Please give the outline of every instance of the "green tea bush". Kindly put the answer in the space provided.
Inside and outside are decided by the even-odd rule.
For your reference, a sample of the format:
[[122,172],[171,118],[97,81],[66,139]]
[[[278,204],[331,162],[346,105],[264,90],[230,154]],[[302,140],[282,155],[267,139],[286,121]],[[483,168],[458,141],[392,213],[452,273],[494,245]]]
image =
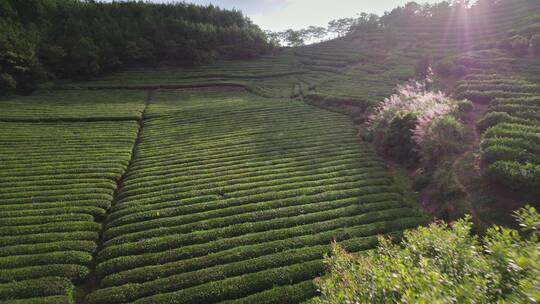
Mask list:
[[502,160],[491,164],[488,168],[488,175],[492,180],[504,183],[506,185],[512,189],[518,191],[522,190],[525,191],[531,191],[535,193],[540,189],[540,166],[532,163],[522,163],[511,161]]
[[[276,296],[267,300],[275,302],[283,298],[283,290],[296,290],[295,286],[309,281],[323,269],[322,258],[334,238],[352,251],[365,250],[374,247],[377,234],[393,234],[425,222],[425,218],[412,208],[406,206],[388,171],[370,146],[361,144],[355,137],[356,131],[348,117],[328,112],[296,102],[263,98],[242,92],[195,92],[159,91],[153,98],[147,112],[152,118],[146,120],[136,155],[118,193],[102,235],[104,246],[96,255],[96,274],[101,286],[87,297],[87,303],[178,302],[207,303],[239,299],[259,299],[261,295]],[[314,294],[314,288],[302,288],[291,298],[304,300]],[[306,271],[311,263],[318,267]]]
[[492,127],[500,123],[507,122],[512,122],[513,118],[508,113],[502,112],[490,112],[480,119],[477,123],[479,130],[484,131],[491,127]]
[[66,278],[60,277],[43,277],[43,278],[20,281],[9,282],[0,284],[0,300],[5,301],[3,300],[37,297],[60,295],[66,295],[72,292],[73,288],[72,282]]
[[540,215],[533,207],[525,207],[514,213],[521,227],[521,231],[496,226],[489,229],[483,238],[471,234],[472,224],[470,216],[452,223],[436,222],[427,227],[406,231],[400,244],[393,244],[389,239],[381,237],[378,249],[359,255],[348,254],[339,245],[333,245],[333,254],[325,259],[329,273],[316,281],[322,295],[309,303],[489,303],[535,303],[540,301],[540,252],[539,247]]

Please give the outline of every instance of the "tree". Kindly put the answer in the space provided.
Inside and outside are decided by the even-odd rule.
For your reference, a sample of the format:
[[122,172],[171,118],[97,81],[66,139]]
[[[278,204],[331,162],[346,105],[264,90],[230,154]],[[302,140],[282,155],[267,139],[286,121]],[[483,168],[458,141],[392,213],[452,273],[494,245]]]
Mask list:
[[339,33],[339,22],[336,20],[332,20],[328,22],[327,31],[328,33],[332,33],[337,34]]
[[318,41],[319,42],[320,42],[326,37],[328,33],[325,27],[310,27],[312,32],[312,37]]
[[357,18],[354,21],[352,26],[351,27],[352,30],[357,31],[373,29],[378,27],[380,22],[380,18],[375,14],[369,14],[363,12],[363,13],[359,14]]
[[299,46],[304,45],[305,41],[305,40],[301,31],[297,31],[290,29],[289,29],[284,32],[285,39],[287,42],[289,46]]
[[71,49],[70,54],[68,59],[70,63],[69,66],[70,75],[77,79],[83,79],[89,76],[93,76],[97,75],[100,71],[100,67],[98,62],[99,58],[99,50],[92,39],[88,37],[81,37],[77,42],[73,48]]
[[350,31],[355,22],[355,18],[341,18],[343,19],[331,20],[328,24],[328,32],[336,33],[338,37],[340,37],[344,35]]
[[281,46],[281,44],[282,36],[280,32],[274,32],[270,30],[266,30],[265,33],[267,39],[270,44],[277,47]]
[[114,1],[110,3],[100,1],[60,0],[2,0],[0,4],[0,71],[7,74],[16,81],[18,91],[22,92],[30,89],[47,74],[49,79],[64,78],[74,78],[79,79],[134,66],[163,63],[179,65],[191,65],[204,63],[220,58],[253,58],[267,51],[270,46],[264,33],[238,10],[227,11],[214,6],[200,6],[184,3],[152,4],[139,1]]
[[471,234],[472,226],[470,217],[456,221],[450,225],[443,222],[436,222],[426,227],[406,231],[400,245],[395,244],[388,238],[380,237],[378,249],[359,255],[350,255],[334,242],[331,256],[326,258],[326,262],[329,267],[329,274],[316,281],[322,296],[310,302],[320,304],[357,303],[537,303],[540,299],[540,215],[533,207],[526,207],[514,213],[521,227],[521,231],[496,226],[488,229],[483,239]]
[[305,41],[309,42],[314,38],[312,28],[314,27],[312,26],[309,27],[304,29],[299,30],[301,36],[304,40]]

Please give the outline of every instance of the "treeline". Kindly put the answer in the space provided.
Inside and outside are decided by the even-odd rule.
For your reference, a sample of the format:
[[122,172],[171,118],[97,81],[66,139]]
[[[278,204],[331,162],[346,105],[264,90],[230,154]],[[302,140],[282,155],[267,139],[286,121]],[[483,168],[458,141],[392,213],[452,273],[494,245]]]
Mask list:
[[[320,42],[353,33],[363,32],[375,28],[386,28],[413,25],[420,25],[427,21],[431,21],[436,20],[440,22],[446,22],[452,16],[459,15],[455,12],[464,9],[481,10],[486,7],[492,7],[504,3],[509,3],[513,0],[479,0],[475,1],[465,0],[450,0],[431,4],[429,3],[420,4],[413,1],[407,3],[381,15],[361,13],[354,17],[331,20],[326,27],[320,26],[311,26],[297,30],[290,29],[279,32],[266,31],[266,35],[271,43],[278,46],[286,45],[294,47],[316,42]],[[528,0],[532,2],[537,0]]]
[[378,27],[380,23],[380,17],[375,14],[360,13],[357,18],[344,18],[332,20],[328,23],[327,27],[317,26],[310,26],[306,28],[298,30],[289,29],[284,31],[278,32],[266,31],[266,34],[270,42],[274,45],[280,46],[284,44],[290,46],[300,46],[310,42],[321,42],[325,40],[342,36],[352,31],[371,28]]
[[198,65],[218,59],[243,59],[255,57],[268,50],[269,45],[263,32],[239,11],[224,10],[214,6],[199,6],[185,3],[157,4],[138,2],[122,2],[104,3],[92,1],[64,0],[0,0],[0,95],[31,90],[40,82],[57,79],[83,79],[135,66],[164,64],[171,65]]

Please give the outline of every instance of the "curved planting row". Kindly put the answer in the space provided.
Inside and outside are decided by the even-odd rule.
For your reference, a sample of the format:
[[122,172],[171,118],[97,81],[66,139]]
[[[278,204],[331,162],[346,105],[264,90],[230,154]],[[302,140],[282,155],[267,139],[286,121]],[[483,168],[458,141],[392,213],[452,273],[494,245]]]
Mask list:
[[0,303],[71,303],[74,285],[86,279],[90,274],[101,226],[96,220],[104,216],[111,203],[117,182],[127,167],[139,125],[135,121],[129,122],[21,123],[0,123],[0,219]]
[[113,90],[102,90],[98,91],[80,90],[60,90],[62,91],[42,92],[38,92],[28,96],[20,96],[13,99],[2,101],[0,115],[0,121],[15,121],[28,122],[51,121],[102,121],[125,120],[138,120],[144,108],[147,92],[136,90],[131,91]]
[[[520,33],[529,40],[533,34],[538,33],[537,19],[540,13],[539,1],[515,0],[517,1],[505,1],[492,5],[479,5],[467,10],[455,11],[409,22],[403,21],[380,28],[362,29],[346,37],[297,49],[295,53],[307,68],[318,67],[339,67],[348,66],[339,74],[304,95],[316,104],[350,109],[351,105],[360,107],[379,102],[392,93],[396,85],[415,76],[415,65],[430,59],[436,72],[444,76],[452,75],[457,76],[492,69],[498,73],[503,72],[509,62],[507,58],[496,58],[479,52],[476,58],[470,58],[466,52],[473,50],[495,50],[508,44],[508,39]],[[484,85],[462,89],[472,98],[485,103],[496,97],[509,98],[525,97],[527,93],[537,93],[537,87],[522,87],[522,92],[509,92],[504,86],[497,89]],[[465,55],[463,60],[452,60],[454,56]],[[491,91],[489,95],[482,94],[487,90]]]
[[323,272],[322,256],[329,251],[329,243],[335,238],[351,251],[365,250],[376,245],[376,234],[399,234],[403,229],[423,223],[423,218],[414,210],[404,205],[390,175],[371,149],[358,143],[351,122],[341,115],[325,112],[299,103],[273,99],[262,99],[245,93],[233,92],[169,92],[158,93],[147,110],[148,115],[137,150],[137,156],[132,162],[104,231],[104,248],[98,253],[96,273],[101,287],[87,297],[87,303],[213,303],[223,301],[250,303],[262,298],[267,302],[279,303],[286,298],[291,303],[298,303],[314,295],[316,291],[311,279]]
[[294,85],[302,82],[312,84],[314,79],[327,78],[327,73],[316,73],[301,65],[298,57],[286,50],[274,56],[264,57],[257,60],[241,61],[222,61],[207,65],[188,68],[166,68],[144,69],[134,69],[93,80],[66,84],[59,86],[59,88],[70,89],[90,88],[104,90],[108,88],[139,89],[206,87],[221,86],[232,88],[244,88],[255,94],[265,97],[290,97],[293,93]]
[[[500,72],[482,73],[473,74],[458,83],[457,90],[458,95],[479,102],[489,104],[488,112],[478,123],[479,128],[483,131],[481,147],[483,159],[487,166],[489,174],[496,180],[501,181],[510,187],[523,193],[536,193],[540,187],[540,86],[535,78],[540,70],[540,63],[532,61],[512,58],[508,55],[501,54],[497,57],[507,60],[507,68],[511,73]],[[491,56],[484,59],[491,60]],[[527,61],[526,65],[521,62]]]

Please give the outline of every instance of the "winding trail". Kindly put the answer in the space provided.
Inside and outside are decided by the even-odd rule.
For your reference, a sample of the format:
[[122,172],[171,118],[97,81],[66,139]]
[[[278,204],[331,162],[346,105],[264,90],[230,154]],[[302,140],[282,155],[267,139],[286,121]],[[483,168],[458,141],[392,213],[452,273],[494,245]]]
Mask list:
[[464,172],[458,167],[468,155],[474,155],[474,170],[471,172],[466,172],[470,175],[472,174],[477,176],[481,175],[481,166],[480,149],[481,133],[477,126],[477,121],[483,117],[488,110],[488,104],[473,103],[473,109],[464,120],[465,128],[472,130],[470,143],[466,148],[452,163],[452,170],[454,173],[454,181],[456,184],[465,195],[465,200],[473,220],[478,226],[481,229],[486,226],[478,214],[473,202],[474,202],[473,196],[468,187],[464,185],[462,181],[464,178]]
[[145,105],[138,122],[139,127],[137,131],[136,139],[132,147],[130,158],[125,170],[121,176],[117,181],[116,187],[114,191],[112,202],[106,213],[100,221],[98,221],[101,225],[96,251],[93,256],[90,275],[83,284],[79,287],[79,291],[74,300],[75,303],[86,303],[86,299],[87,295],[99,288],[99,281],[96,274],[97,260],[97,254],[104,248],[104,233],[110,215],[114,206],[117,202],[123,186],[124,181],[137,155],[137,148],[141,141],[147,111],[150,103],[155,93],[155,90],[149,90],[145,101]]

